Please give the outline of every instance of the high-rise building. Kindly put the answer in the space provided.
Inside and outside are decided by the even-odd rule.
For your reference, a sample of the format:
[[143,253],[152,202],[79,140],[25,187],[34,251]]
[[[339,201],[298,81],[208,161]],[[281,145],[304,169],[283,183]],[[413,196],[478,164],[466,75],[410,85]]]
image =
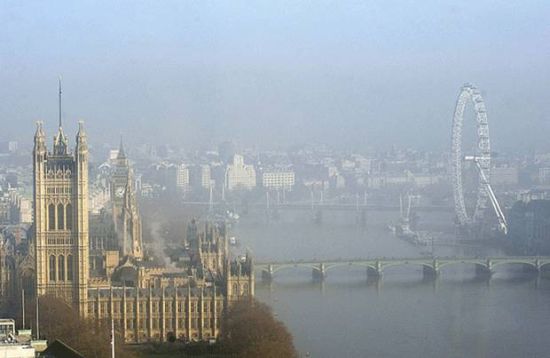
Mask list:
[[192,189],[197,190],[210,189],[212,179],[210,166],[207,164],[196,165],[191,167],[189,171],[189,181]]
[[256,187],[256,172],[253,165],[244,164],[244,160],[243,156],[235,154],[233,158],[233,163],[227,166],[225,178],[225,184],[227,189],[230,190],[241,189],[248,190],[252,189]]
[[291,191],[295,184],[295,174],[293,170],[287,169],[274,169],[272,170],[266,170],[262,172],[262,186],[267,189],[284,190]]
[[184,164],[180,164],[176,166],[176,189],[181,192],[185,192],[189,191],[190,187],[190,172],[188,166]]
[[3,142],[0,142],[0,153],[14,153],[17,151],[18,147],[18,142],[16,141],[7,141]]

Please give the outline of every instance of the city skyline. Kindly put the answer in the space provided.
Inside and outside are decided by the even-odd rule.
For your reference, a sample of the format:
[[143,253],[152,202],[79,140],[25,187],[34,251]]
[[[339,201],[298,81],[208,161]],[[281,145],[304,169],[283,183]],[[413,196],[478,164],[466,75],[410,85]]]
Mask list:
[[87,357],[214,356],[227,357],[536,357],[548,355],[550,272],[550,86],[550,4],[549,0],[476,2],[389,0],[360,1],[306,0],[208,2],[193,0],[95,0],[43,2],[0,1],[0,266],[0,353],[21,357],[72,349]]

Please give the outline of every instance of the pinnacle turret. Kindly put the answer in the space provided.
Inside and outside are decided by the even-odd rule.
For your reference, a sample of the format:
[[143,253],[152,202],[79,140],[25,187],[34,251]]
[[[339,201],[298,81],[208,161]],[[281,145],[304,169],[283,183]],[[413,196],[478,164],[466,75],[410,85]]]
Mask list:
[[80,154],[87,153],[88,149],[87,138],[84,127],[84,123],[83,121],[79,121],[79,128],[76,137],[76,144],[77,152]]
[[67,154],[68,144],[68,140],[66,136],[63,131],[62,127],[59,127],[58,133],[57,134],[54,138],[54,154],[57,155],[63,155]]
[[45,137],[45,135],[43,129],[43,124],[40,120],[36,122],[37,127],[34,138],[34,149],[35,153],[41,152],[44,153],[46,152]]

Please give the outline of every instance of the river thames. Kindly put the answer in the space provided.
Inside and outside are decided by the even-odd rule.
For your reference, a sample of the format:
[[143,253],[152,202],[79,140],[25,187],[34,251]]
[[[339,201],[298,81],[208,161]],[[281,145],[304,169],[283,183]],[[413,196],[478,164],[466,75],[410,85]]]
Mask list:
[[[460,266],[444,268],[437,280],[423,280],[421,268],[409,266],[386,268],[382,281],[368,282],[365,270],[357,267],[345,267],[329,271],[324,283],[313,283],[310,270],[293,268],[277,272],[271,284],[263,283],[257,274],[256,296],[271,306],[278,318],[284,322],[293,334],[300,356],[326,357],[548,357],[550,346],[547,334],[550,329],[550,281],[525,272],[516,267],[500,267],[490,280],[476,279],[474,267]],[[387,229],[387,224],[397,219],[398,213],[386,212],[368,212],[366,228],[357,227],[355,212],[324,212],[321,225],[313,222],[310,211],[281,212],[277,220],[267,220],[263,212],[251,213],[242,217],[233,230],[241,244],[241,249],[250,248],[256,260],[298,260],[336,258],[397,257],[416,257],[433,253],[437,256],[466,256],[503,255],[498,250],[458,245],[451,243],[453,213],[421,213],[419,229],[436,232],[436,244],[432,247],[418,247],[393,236]]]

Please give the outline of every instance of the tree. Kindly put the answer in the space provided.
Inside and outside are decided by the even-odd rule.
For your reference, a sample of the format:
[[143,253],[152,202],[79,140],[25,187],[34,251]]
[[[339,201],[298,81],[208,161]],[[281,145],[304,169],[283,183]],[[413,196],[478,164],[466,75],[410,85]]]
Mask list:
[[[97,321],[89,319],[83,319],[79,315],[71,306],[64,301],[51,295],[40,296],[39,303],[39,314],[40,334],[41,338],[47,339],[50,343],[57,339],[62,341],[88,358],[101,358],[110,357],[111,353],[110,342],[110,322],[104,321]],[[123,338],[117,334],[115,337],[117,357],[135,357],[134,353],[127,350],[123,344]],[[31,309],[30,315],[35,315]],[[30,317],[34,322],[34,317]]]
[[284,357],[295,357],[297,356],[292,337],[283,323],[275,319],[271,310],[268,306],[255,300],[250,301],[246,300],[235,303],[232,305],[224,320],[222,331],[222,343],[225,351],[244,358],[251,357],[277,358]]

